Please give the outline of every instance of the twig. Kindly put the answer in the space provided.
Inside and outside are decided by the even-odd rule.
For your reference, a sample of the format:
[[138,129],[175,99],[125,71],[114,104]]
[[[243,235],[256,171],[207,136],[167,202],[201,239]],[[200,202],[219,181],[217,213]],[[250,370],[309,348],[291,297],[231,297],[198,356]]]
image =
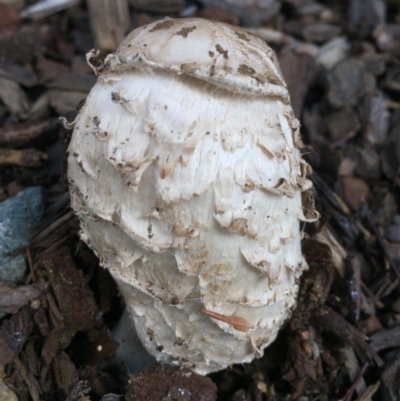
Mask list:
[[389,253],[385,244],[383,238],[371,216],[366,204],[362,204],[360,209],[361,211],[362,216],[366,219],[372,230],[385,256],[388,261],[391,268],[398,279],[400,280],[400,272],[395,263],[393,259]]
[[25,367],[21,361],[18,357],[15,357],[13,361],[15,366],[17,370],[20,374],[28,388],[28,390],[33,400],[34,401],[40,401],[40,396],[41,390],[39,384],[36,380],[32,379],[28,376],[28,373]]
[[381,309],[385,306],[384,305],[375,295],[362,280],[361,282],[361,287],[364,292],[372,299],[374,303],[377,308]]
[[369,365],[366,361],[363,366],[361,368],[349,389],[344,397],[341,401],[350,401],[358,384],[366,370]]
[[60,312],[56,304],[54,299],[50,293],[46,293],[46,298],[50,307],[51,310],[54,315],[54,316],[59,323],[63,323],[64,322],[64,318]]
[[73,211],[70,211],[65,214],[52,223],[45,229],[35,236],[32,241],[31,240],[32,245],[38,245],[40,241],[55,230],[61,225],[67,221],[74,216],[74,215]]
[[379,366],[383,366],[383,361],[374,349],[365,342],[367,337],[346,321],[342,316],[335,312],[327,306],[322,306],[314,316],[315,319],[322,328],[335,334],[339,338],[346,343],[350,343],[357,355],[362,359],[371,363],[375,362]]
[[46,254],[47,253],[52,252],[58,248],[59,248],[59,246],[69,238],[75,235],[77,233],[73,232],[63,237],[57,241],[48,246],[42,253],[42,254]]
[[363,394],[363,395],[359,397],[356,401],[371,401],[372,397],[380,387],[380,381],[377,381],[377,382],[369,386]]
[[30,273],[26,281],[26,285],[27,284],[31,281],[35,281],[35,278],[34,269],[32,257],[29,247],[27,247],[26,250],[27,258],[30,271]]
[[350,132],[341,138],[333,142],[329,145],[329,148],[333,150],[334,149],[338,147],[352,138],[356,135],[356,132],[354,131],[350,131]]

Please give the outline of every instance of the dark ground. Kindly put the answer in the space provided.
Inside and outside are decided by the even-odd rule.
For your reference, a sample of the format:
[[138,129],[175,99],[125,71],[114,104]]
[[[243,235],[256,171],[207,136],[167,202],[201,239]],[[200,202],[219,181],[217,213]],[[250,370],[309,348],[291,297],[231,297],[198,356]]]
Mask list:
[[[291,319],[261,359],[214,374],[207,379],[161,367],[128,377],[106,366],[117,346],[110,333],[122,311],[123,302],[107,272],[98,266],[97,258],[78,238],[78,222],[68,207],[65,155],[71,133],[57,124],[57,117],[62,114],[71,117],[76,106],[87,94],[96,79],[85,62],[85,53],[94,47],[88,8],[83,1],[65,10],[37,20],[22,19],[12,6],[36,3],[9,0],[0,6],[0,201],[12,197],[28,186],[41,185],[46,189],[46,212],[28,247],[17,251],[26,254],[29,268],[23,280],[16,283],[0,281],[0,311],[5,312],[0,329],[0,400],[17,400],[122,401],[128,384],[127,400],[221,400],[244,401],[283,400],[322,401],[327,400],[400,401],[400,179],[400,4],[398,0],[276,0],[266,1],[272,11],[260,21],[261,11],[251,15],[252,7],[226,10],[206,8],[211,3],[173,0],[131,1],[127,30],[165,16],[200,16],[252,27],[253,32],[267,39],[277,52],[291,93],[294,110],[301,122],[307,160],[312,165],[317,205],[322,217],[319,223],[305,228],[310,237],[304,241],[303,250],[311,268],[303,276],[298,307]],[[96,42],[106,54],[108,48],[98,36]],[[328,229],[336,239],[325,245]],[[14,393],[5,390],[4,380]]]

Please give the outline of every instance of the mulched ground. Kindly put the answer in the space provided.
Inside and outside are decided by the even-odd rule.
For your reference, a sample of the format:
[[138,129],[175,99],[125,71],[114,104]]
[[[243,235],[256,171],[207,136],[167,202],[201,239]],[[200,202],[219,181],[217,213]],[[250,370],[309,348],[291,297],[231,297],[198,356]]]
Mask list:
[[130,29],[166,16],[200,16],[242,25],[267,40],[277,52],[289,87],[295,112],[302,124],[305,156],[315,171],[311,177],[316,189],[316,202],[321,215],[320,223],[303,227],[309,237],[303,242],[303,250],[310,267],[302,279],[298,306],[291,319],[261,359],[213,374],[208,378],[160,366],[130,376],[113,368],[109,362],[117,347],[111,332],[122,312],[123,302],[109,274],[99,266],[96,257],[78,238],[79,224],[68,206],[69,202],[65,155],[71,133],[58,124],[58,116],[65,115],[70,119],[77,105],[87,94],[96,80],[85,61],[85,53],[102,41],[93,39],[88,8],[82,1],[66,10],[36,20],[22,19],[14,8],[36,2],[9,0],[0,4],[0,201],[12,197],[26,187],[40,185],[45,188],[47,197],[46,212],[27,249],[19,250],[26,254],[29,268],[21,283],[0,282],[0,311],[5,313],[0,325],[0,399],[73,401],[162,400],[168,401],[221,400],[243,401],[282,400],[321,401],[330,400],[395,401],[400,399],[400,179],[400,5],[398,0],[266,0],[272,10],[262,22],[251,6],[233,9],[207,8],[224,2],[170,0],[130,1]]

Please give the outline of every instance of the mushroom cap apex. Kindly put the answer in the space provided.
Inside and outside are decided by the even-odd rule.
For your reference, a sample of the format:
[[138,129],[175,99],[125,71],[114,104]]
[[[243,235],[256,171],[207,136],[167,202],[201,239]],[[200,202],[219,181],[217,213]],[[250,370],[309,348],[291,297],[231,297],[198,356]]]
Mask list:
[[198,18],[178,19],[167,18],[139,28],[130,33],[118,48],[116,52],[106,58],[102,71],[102,75],[111,74],[120,74],[129,69],[142,68],[157,68],[166,70],[179,75],[186,74],[234,93],[251,95],[268,96],[276,96],[288,104],[289,95],[274,51],[262,40],[256,36],[239,28],[223,23]]

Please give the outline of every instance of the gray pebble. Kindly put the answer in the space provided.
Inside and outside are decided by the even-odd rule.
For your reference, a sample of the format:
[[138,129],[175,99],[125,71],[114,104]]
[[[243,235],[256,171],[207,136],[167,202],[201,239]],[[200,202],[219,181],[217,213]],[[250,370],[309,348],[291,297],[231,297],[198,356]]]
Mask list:
[[[0,280],[18,281],[23,277],[26,267],[25,253],[24,248],[28,246],[33,230],[40,220],[44,212],[45,200],[44,191],[42,187],[30,187],[18,193],[15,197],[6,200],[0,203]],[[13,252],[18,253],[18,255],[12,255]]]

